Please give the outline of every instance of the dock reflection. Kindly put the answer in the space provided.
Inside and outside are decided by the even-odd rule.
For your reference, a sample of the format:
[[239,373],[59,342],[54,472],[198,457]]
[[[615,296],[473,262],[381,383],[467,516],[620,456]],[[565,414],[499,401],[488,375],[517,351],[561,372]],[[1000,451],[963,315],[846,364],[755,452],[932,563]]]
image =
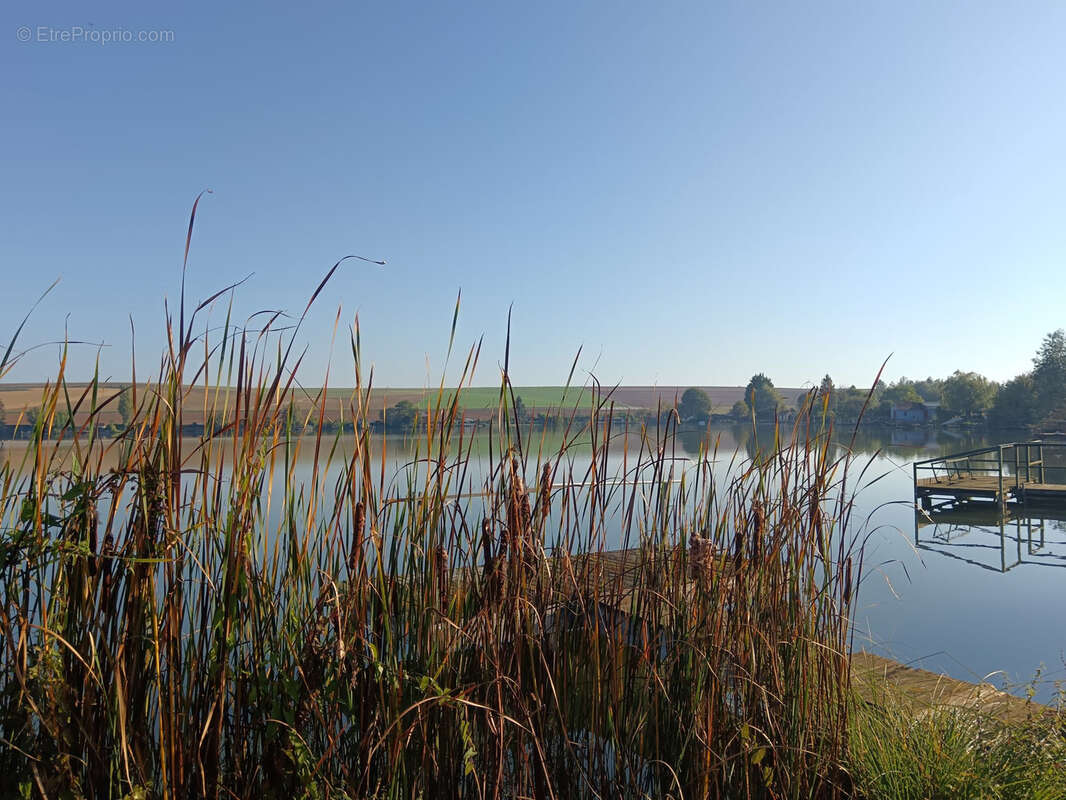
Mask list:
[[1023,565],[1050,567],[1066,567],[1066,508],[1039,509],[1025,508],[1000,510],[985,503],[958,503],[950,509],[917,510],[915,516],[914,543],[917,549],[968,563],[986,570],[1004,573]]

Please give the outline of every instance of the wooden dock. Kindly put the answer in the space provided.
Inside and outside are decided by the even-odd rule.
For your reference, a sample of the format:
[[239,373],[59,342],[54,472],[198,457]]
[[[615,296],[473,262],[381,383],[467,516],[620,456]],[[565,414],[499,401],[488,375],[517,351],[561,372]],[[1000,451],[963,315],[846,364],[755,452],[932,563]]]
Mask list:
[[[916,716],[937,708],[964,709],[992,717],[1004,722],[1021,722],[1033,715],[1051,713],[1048,707],[1000,690],[987,681],[972,683],[956,679],[861,650],[848,654],[854,689],[863,701],[876,704],[885,698],[886,692],[911,704]],[[607,584],[612,584],[621,591],[613,596],[604,607],[616,614],[615,622],[631,619],[634,612],[631,605],[635,581],[639,580],[641,550],[630,549],[578,555],[574,558],[574,566],[591,568]],[[656,625],[662,624],[662,620],[654,620]]]
[[913,463],[915,501],[927,510],[949,507],[973,501],[986,501],[1004,508],[1009,504],[1030,505],[1066,506],[1066,443],[1034,441],[1002,444]]
[[921,713],[927,709],[944,708],[968,709],[1007,722],[1023,722],[1033,716],[1051,713],[1051,709],[1044,705],[1001,691],[989,682],[971,683],[954,679],[942,674],[899,663],[891,659],[859,650],[851,655],[853,683],[860,697],[875,704],[884,694],[886,689],[914,704],[915,713]]
[[916,484],[916,493],[919,498],[950,498],[956,501],[982,499],[1003,503],[1014,501],[1025,503],[1041,503],[1066,504],[1066,484],[1060,484],[1020,481],[1015,483],[1012,477],[1002,483],[996,476],[975,475],[969,476],[919,479]]

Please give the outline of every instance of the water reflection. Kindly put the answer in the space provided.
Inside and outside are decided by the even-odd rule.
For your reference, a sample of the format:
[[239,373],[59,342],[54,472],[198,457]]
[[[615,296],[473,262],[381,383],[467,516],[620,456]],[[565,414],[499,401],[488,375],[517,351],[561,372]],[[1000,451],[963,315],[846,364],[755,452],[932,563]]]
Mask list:
[[[980,681],[993,674],[996,685],[1023,686],[1043,663],[1045,681],[1066,680],[1063,628],[1033,611],[1062,605],[1066,570],[1036,568],[1066,565],[1066,514],[1031,510],[1000,520],[994,512],[977,518],[936,512],[927,519],[915,520],[912,462],[992,445],[1013,439],[973,431],[865,427],[857,431],[841,428],[834,433],[834,456],[850,448],[864,472],[856,469],[851,487],[859,490],[851,523],[865,542],[863,576],[853,617],[855,646],[963,680]],[[731,462],[743,460],[774,444],[774,428],[733,424],[680,432],[675,442],[665,442],[673,479],[692,469],[699,454],[716,450],[714,481],[724,481]],[[317,474],[324,503],[330,499],[340,463],[351,457],[357,440],[344,435],[317,448],[313,436],[287,442],[294,482],[309,484]],[[373,479],[386,487],[402,489],[409,474],[405,465],[416,464],[415,481],[423,478],[430,467],[424,443],[402,436],[373,436],[368,444]],[[522,432],[524,449],[529,456],[529,478],[535,478],[538,455],[550,460],[566,444],[559,480],[569,474],[580,480],[591,462],[590,441],[564,435],[563,431],[533,429]],[[470,462],[449,490],[477,493],[498,467],[498,446],[480,431],[463,439],[461,449]],[[597,465],[598,474],[611,478],[627,475],[638,452],[650,444],[632,427],[627,434],[612,433],[607,459]],[[603,534],[607,548],[624,546],[624,533],[611,514]],[[0,444],[0,459],[19,464],[27,454],[24,442]],[[1046,470],[1061,470],[1066,483],[1066,448],[1048,454]],[[1036,699],[1051,701],[1054,685],[1046,682],[1037,687]],[[277,501],[266,509],[271,529],[281,522]],[[477,518],[479,498],[471,495],[468,516]],[[105,470],[115,454],[101,453]],[[193,453],[196,442],[185,442],[185,452]]]
[[957,508],[948,510],[918,511],[915,515],[915,545],[918,549],[961,561],[986,570],[1004,573],[1022,565],[1066,568],[1066,510],[1047,509],[1036,512],[987,509]]

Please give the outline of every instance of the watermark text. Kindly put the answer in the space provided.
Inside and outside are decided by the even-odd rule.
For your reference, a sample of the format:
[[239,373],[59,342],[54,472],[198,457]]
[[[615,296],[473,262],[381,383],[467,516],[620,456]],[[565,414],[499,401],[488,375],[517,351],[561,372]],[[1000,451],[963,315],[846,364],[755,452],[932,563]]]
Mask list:
[[60,43],[106,45],[113,44],[141,44],[172,43],[175,39],[174,30],[162,29],[133,29],[122,27],[100,27],[91,25],[53,26],[46,25],[26,26],[19,26],[16,31],[16,40],[23,43],[55,44]]

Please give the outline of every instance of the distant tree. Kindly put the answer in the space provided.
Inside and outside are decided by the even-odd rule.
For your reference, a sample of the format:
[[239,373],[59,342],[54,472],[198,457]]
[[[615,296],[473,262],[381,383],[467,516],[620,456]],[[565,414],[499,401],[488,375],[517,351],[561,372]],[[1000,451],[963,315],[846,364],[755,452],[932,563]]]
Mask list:
[[819,387],[818,391],[819,397],[829,396],[831,399],[834,391],[834,384],[829,374],[826,374],[823,378]]
[[751,378],[745,390],[745,400],[748,406],[753,409],[757,418],[763,418],[772,417],[782,403],[781,398],[770,379],[762,373],[758,373]]
[[403,400],[386,411],[382,412],[386,429],[392,431],[408,431],[414,428],[417,422],[419,414],[418,409],[411,401]]
[[833,381],[829,374],[826,374],[821,381],[817,389],[812,392],[811,404],[812,413],[816,413],[820,414],[827,410],[829,415],[833,415],[833,411],[836,391]]
[[705,391],[697,388],[689,388],[683,394],[678,409],[679,414],[682,420],[692,420],[703,422],[708,418],[712,410],[711,400]]
[[750,419],[751,413],[750,408],[744,400],[738,400],[733,406],[730,412],[730,416],[735,419],[738,420]]
[[132,389],[128,386],[121,389],[119,395],[117,409],[119,415],[122,421],[123,425],[128,425],[130,421],[132,413],[132,406],[130,394]]
[[925,402],[939,402],[941,399],[942,388],[944,383],[943,379],[935,379],[928,376],[925,380],[914,382],[914,388]]
[[5,407],[1,399],[0,401],[0,425],[3,425],[5,421]]
[[833,409],[837,417],[843,420],[852,421],[858,420],[867,404],[868,392],[857,388],[853,385],[843,390],[839,389],[835,390]]
[[302,431],[304,426],[303,424],[304,420],[297,412],[295,405],[290,404],[286,411],[284,423],[284,427],[290,435],[299,435]]
[[514,404],[514,413],[517,419],[521,422],[528,420],[528,412],[525,404],[521,396],[519,395],[515,397]]
[[1058,329],[1045,337],[1033,361],[1034,367],[1031,376],[1037,404],[1036,411],[1038,418],[1045,416],[1053,410],[1066,403],[1066,332],[1062,329]]
[[996,394],[990,413],[991,420],[994,425],[1002,427],[1026,427],[1037,421],[1037,400],[1031,376],[1023,373],[1001,386]]
[[901,378],[893,383],[889,384],[882,394],[880,399],[882,403],[887,403],[895,405],[901,405],[907,403],[923,402],[923,398],[913,383],[905,378]]
[[964,372],[957,370],[943,382],[942,403],[947,410],[953,413],[969,417],[982,413],[991,407],[996,394],[997,385],[976,372]]

